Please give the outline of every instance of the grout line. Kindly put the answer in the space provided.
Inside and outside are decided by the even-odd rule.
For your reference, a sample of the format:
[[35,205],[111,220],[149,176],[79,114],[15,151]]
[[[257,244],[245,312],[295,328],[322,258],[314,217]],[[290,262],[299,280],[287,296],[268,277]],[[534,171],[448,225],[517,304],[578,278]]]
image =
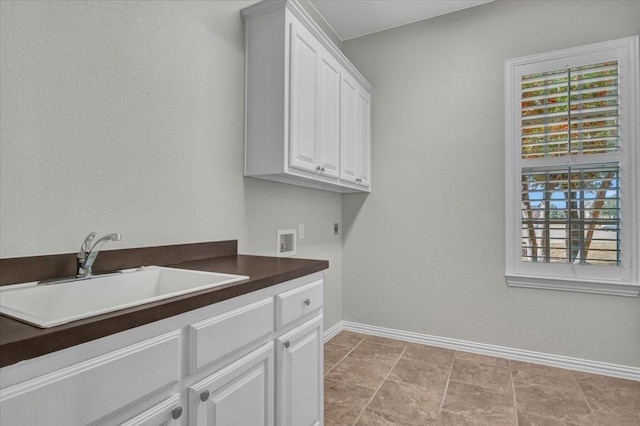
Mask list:
[[515,426],[518,426],[518,407],[516,398],[515,385],[513,378],[513,373],[511,360],[508,360],[509,371],[512,390],[514,411],[515,421]]
[[596,417],[593,409],[590,404],[582,387],[582,385],[580,381],[575,375],[573,370],[570,370],[571,375],[573,376],[577,383],[581,394],[589,409],[592,419],[597,425],[601,424],[597,417]]
[[458,351],[454,351],[451,364],[450,370],[448,375],[446,384],[438,412],[435,419],[437,423],[437,420],[441,414],[448,389],[450,381],[451,376],[455,362],[456,358],[456,352]]
[[[351,353],[362,343],[364,342],[366,338],[363,338],[361,341],[356,344],[342,357],[328,370],[324,373],[323,377],[327,377],[325,376],[330,372],[341,362]],[[341,346],[339,345],[334,345],[337,346]]]
[[355,420],[353,424],[355,426],[358,422],[379,391],[383,385],[387,380],[391,372],[395,367],[402,357],[408,348],[405,346],[403,350],[397,360],[389,370],[385,377],[371,397],[363,409]]

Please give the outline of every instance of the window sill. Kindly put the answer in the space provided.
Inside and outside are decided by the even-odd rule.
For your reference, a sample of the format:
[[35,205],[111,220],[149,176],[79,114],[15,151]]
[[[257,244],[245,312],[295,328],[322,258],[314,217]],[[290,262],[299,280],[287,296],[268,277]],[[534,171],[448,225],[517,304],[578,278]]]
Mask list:
[[544,277],[523,275],[505,275],[507,286],[514,287],[535,288],[553,290],[579,292],[632,297],[637,297],[640,293],[640,284],[634,284],[615,282],[566,279]]

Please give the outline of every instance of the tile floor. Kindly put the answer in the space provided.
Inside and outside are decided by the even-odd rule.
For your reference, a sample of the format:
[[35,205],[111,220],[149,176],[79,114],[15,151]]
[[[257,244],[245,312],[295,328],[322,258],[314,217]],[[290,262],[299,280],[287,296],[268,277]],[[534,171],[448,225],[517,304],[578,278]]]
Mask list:
[[498,358],[342,331],[325,344],[325,426],[396,425],[454,426],[475,425],[559,426],[563,425],[640,426],[640,381],[626,380]]

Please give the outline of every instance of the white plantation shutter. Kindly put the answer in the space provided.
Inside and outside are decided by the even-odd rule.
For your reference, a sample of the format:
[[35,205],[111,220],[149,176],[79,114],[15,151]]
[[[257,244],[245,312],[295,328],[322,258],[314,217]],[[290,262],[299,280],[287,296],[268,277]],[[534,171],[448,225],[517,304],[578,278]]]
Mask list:
[[507,61],[507,218],[507,281],[510,285],[634,295],[639,292],[637,267],[632,260],[637,258],[638,248],[637,210],[638,178],[637,164],[638,36],[619,40]]
[[620,261],[620,212],[619,169],[617,164],[606,164],[599,167],[591,165],[585,168],[573,167],[558,170],[532,171],[522,171],[522,260],[528,262],[549,262],[583,264],[618,266]]
[[618,65],[616,61],[601,63],[522,76],[521,91],[522,136],[521,141],[522,159],[577,154],[588,154],[612,152],[618,150]]

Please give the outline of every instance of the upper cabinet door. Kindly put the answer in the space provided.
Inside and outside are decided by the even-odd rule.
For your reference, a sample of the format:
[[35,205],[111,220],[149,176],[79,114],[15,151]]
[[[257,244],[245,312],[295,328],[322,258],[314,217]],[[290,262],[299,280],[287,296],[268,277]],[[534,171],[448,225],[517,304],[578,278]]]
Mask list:
[[337,179],[340,173],[339,167],[340,157],[340,98],[341,68],[337,61],[327,54],[322,54],[319,63],[318,115],[317,149],[318,157],[318,171],[319,175]]
[[356,155],[357,155],[357,170],[356,183],[366,187],[370,186],[370,111],[370,97],[366,92],[360,91],[357,97],[357,113],[358,139]]
[[358,92],[356,83],[347,74],[343,74],[341,81],[341,142],[340,179],[345,182],[356,183],[357,174],[356,167],[357,161],[356,151],[357,143],[357,135],[358,131],[356,119],[357,115],[357,102]]
[[342,77],[341,94],[341,160],[340,177],[341,181],[350,183],[367,188],[370,186],[370,96],[352,77],[345,73]]
[[318,68],[320,45],[307,30],[299,25],[291,23],[291,41],[290,46],[291,50],[290,67],[291,72],[290,91],[290,123],[289,166],[301,170],[315,173],[318,163],[316,150],[317,138]]

